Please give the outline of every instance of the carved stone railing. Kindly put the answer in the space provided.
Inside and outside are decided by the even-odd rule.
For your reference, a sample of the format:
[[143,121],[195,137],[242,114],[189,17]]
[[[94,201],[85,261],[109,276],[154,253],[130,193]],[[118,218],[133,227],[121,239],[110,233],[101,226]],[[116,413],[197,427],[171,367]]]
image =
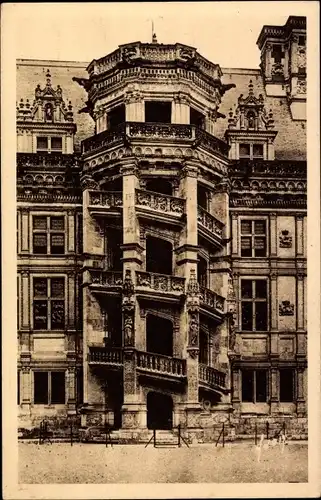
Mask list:
[[141,190],[136,189],[136,205],[161,212],[170,213],[174,214],[181,215],[185,212],[185,200],[180,198],[162,194],[159,194],[151,191]]
[[161,123],[130,122],[126,122],[126,134],[131,138],[139,138],[176,139],[195,139],[195,131],[193,126],[181,124]]
[[225,304],[225,298],[221,296],[209,289],[204,287],[199,287],[200,293],[200,299],[201,303],[202,303],[208,307],[215,309],[221,312],[224,312]]
[[236,160],[231,163],[229,167],[229,177],[242,176],[276,177],[295,178],[307,178],[307,165],[306,161],[276,160],[272,161],[258,160]]
[[202,207],[198,206],[198,211],[197,218],[198,222],[200,225],[211,233],[219,238],[223,238],[223,232],[224,224],[204,209]]
[[125,137],[125,123],[122,123],[111,130],[107,130],[102,132],[82,141],[82,153],[86,154],[94,151],[98,151],[103,148],[108,147],[115,143],[123,141]]
[[75,195],[68,193],[56,193],[55,190],[45,193],[38,193],[31,190],[25,189],[19,187],[17,194],[17,201],[23,202],[42,203],[65,203],[82,204],[82,195]]
[[228,144],[202,129],[196,126],[195,132],[196,139],[201,145],[210,150],[220,154],[224,156],[227,156],[229,149]]
[[89,206],[92,207],[117,208],[122,207],[123,203],[122,192],[102,191],[89,191]]
[[186,376],[186,362],[185,360],[152,353],[137,351],[136,355],[137,357],[137,367],[147,371],[160,373],[165,374],[173,375],[178,377],[182,377]]
[[45,154],[37,153],[17,153],[17,167],[39,166],[72,167],[79,166],[80,160],[80,156],[76,154],[65,154],[49,153]]
[[121,366],[123,362],[123,358],[122,349],[118,348],[93,347],[92,347],[89,347],[88,361],[91,363],[104,364],[114,365]]
[[214,368],[200,363],[199,366],[199,377],[200,381],[205,383],[214,388],[217,387],[225,388],[225,382],[226,374]]
[[140,288],[146,288],[158,292],[163,292],[179,294],[183,294],[185,289],[185,278],[162,274],[147,272],[140,271],[136,271],[136,286]]
[[100,285],[106,287],[121,287],[123,283],[123,275],[122,271],[109,271],[93,270],[89,270],[90,280],[90,284],[95,285]]

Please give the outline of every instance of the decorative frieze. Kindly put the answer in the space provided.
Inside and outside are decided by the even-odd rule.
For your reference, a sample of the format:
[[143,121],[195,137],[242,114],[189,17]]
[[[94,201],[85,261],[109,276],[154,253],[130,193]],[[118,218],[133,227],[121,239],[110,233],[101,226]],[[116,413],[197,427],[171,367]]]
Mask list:
[[117,208],[122,207],[123,201],[122,192],[117,192],[97,191],[89,192],[89,206],[100,206],[108,208]]
[[147,207],[154,210],[167,213],[173,213],[181,215],[185,212],[185,200],[175,197],[167,195],[162,195],[151,192],[150,191],[136,190],[136,205]]
[[140,271],[136,271],[136,286],[160,292],[179,293],[184,293],[185,285],[185,278],[177,277],[173,276],[147,272]]

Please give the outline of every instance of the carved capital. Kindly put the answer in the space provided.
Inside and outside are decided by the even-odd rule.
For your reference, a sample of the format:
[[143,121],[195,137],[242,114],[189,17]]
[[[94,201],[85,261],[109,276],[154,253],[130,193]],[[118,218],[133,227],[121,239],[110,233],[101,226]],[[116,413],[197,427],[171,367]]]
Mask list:
[[88,174],[86,174],[82,176],[80,182],[81,182],[81,186],[83,190],[92,189],[98,189],[98,183],[94,180],[92,176]]

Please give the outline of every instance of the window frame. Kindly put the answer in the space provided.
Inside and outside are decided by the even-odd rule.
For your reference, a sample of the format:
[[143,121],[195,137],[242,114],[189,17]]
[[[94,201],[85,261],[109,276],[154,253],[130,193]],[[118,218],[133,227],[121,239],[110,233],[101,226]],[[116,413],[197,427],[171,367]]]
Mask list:
[[[253,332],[264,333],[268,332],[270,328],[269,313],[270,304],[269,301],[269,280],[267,277],[257,276],[244,276],[246,275],[240,277],[239,284],[239,305],[240,330],[245,333],[249,333]],[[256,310],[255,303],[266,303],[266,330],[260,330],[256,329]],[[243,303],[252,303],[252,330],[245,330],[243,327]],[[242,281],[252,281],[252,298],[242,298]],[[266,298],[256,297],[256,285],[253,284],[258,281],[264,281],[266,284]]]
[[[36,153],[41,154],[47,153],[52,154],[63,154],[64,150],[63,137],[63,135],[53,135],[41,134],[37,134],[36,137]],[[47,139],[47,148],[38,148],[38,138],[43,138]],[[52,148],[52,139],[61,139],[61,149]]]
[[[65,213],[31,213],[31,254],[38,256],[46,256],[57,257],[66,255],[67,233],[67,218]],[[63,252],[59,253],[52,253],[51,235],[63,235],[64,241],[64,247]],[[35,234],[46,234],[46,253],[39,252],[35,252],[34,237]],[[64,229],[60,230],[52,229],[51,226],[51,219],[59,217],[63,219]],[[41,217],[46,218],[46,229],[35,229],[34,225],[34,221],[36,217]]]
[[[239,142],[238,145],[238,159],[243,160],[266,160],[266,153],[265,142],[253,141],[249,141],[247,142]],[[240,152],[243,145],[249,146],[250,150],[250,152],[249,156],[242,156]],[[258,156],[253,154],[254,148],[254,146],[256,146],[258,145],[262,146],[263,152],[262,150],[262,155]]]
[[[47,332],[49,331],[60,332],[64,331],[66,327],[67,315],[67,283],[66,276],[62,274],[58,274],[47,276],[42,275],[44,274],[35,274],[32,276],[31,291],[31,306],[32,316],[31,314],[32,329],[36,332]],[[59,328],[52,329],[51,308],[52,308],[51,303],[55,301],[62,301],[64,308],[64,317],[63,326]],[[34,308],[34,304],[38,301],[46,301],[47,306],[46,315],[46,328],[36,328],[35,325]],[[53,298],[51,295],[51,279],[64,279],[64,295],[62,298],[56,297]],[[34,286],[37,279],[42,279],[47,281],[47,296],[42,298],[35,298]]]
[[[67,389],[66,385],[67,379],[67,373],[66,369],[46,370],[38,369],[34,369],[32,376],[33,385],[32,398],[32,404],[35,405],[51,406],[62,405],[67,405]],[[64,373],[64,402],[52,402],[52,373]],[[35,379],[35,373],[47,373],[47,402],[35,402],[35,392],[36,386]]]
[[[269,401],[269,370],[266,368],[242,368],[241,371],[241,402],[247,404],[267,404]],[[247,401],[243,399],[243,376],[244,372],[252,372],[252,401]],[[265,401],[258,401],[257,388],[257,372],[265,372]]]
[[[246,259],[246,258],[255,259],[265,259],[269,257],[269,221],[268,217],[263,215],[264,216],[243,216],[239,217],[238,225],[239,242],[238,240],[239,248],[239,257]],[[254,240],[259,237],[260,238],[265,238],[265,255],[261,256],[255,256],[255,249]],[[251,238],[251,256],[246,256],[242,255],[242,238],[247,238]],[[265,221],[265,234],[263,235],[255,234],[254,226],[257,221]],[[251,233],[249,234],[242,233],[242,221],[251,221]]]
[[[149,124],[163,124],[168,125],[172,124],[173,112],[173,101],[170,99],[148,99],[144,100],[144,123]],[[147,106],[150,104],[165,104],[169,106],[170,110],[170,112],[169,121],[147,121],[146,116],[146,104]]]

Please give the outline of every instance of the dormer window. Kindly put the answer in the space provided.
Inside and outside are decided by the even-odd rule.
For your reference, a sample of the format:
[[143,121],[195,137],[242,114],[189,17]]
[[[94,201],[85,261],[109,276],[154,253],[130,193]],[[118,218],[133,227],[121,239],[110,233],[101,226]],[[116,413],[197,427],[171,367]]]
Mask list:
[[171,102],[161,101],[145,101],[145,122],[156,123],[171,123]]
[[263,144],[261,144],[243,143],[239,145],[239,158],[242,159],[247,159],[251,160],[258,159],[263,159],[264,155]]

